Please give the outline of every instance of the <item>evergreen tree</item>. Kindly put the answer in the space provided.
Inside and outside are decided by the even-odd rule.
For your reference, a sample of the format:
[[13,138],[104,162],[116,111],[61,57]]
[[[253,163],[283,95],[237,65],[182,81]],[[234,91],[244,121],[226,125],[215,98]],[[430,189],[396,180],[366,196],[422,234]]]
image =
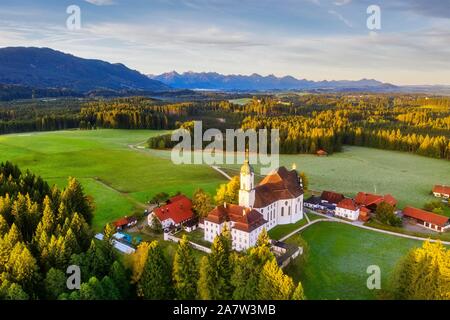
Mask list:
[[208,256],[206,262],[202,260],[200,271],[198,286],[198,291],[201,299],[205,300],[210,299],[214,300],[221,299],[231,299],[234,290],[231,279],[233,271],[231,234],[228,227],[224,226],[222,233],[215,238],[211,248],[211,252]]
[[127,273],[121,262],[115,260],[111,267],[109,274],[109,276],[114,283],[119,292],[120,296],[124,299],[129,298],[130,294],[130,281]]
[[421,248],[412,249],[399,263],[394,271],[391,283],[391,289],[395,298],[399,299],[440,300],[446,300],[450,299],[450,251],[443,246],[441,242],[433,243],[426,241]]
[[288,276],[284,274],[280,267],[277,264],[276,259],[272,259],[267,261],[262,270],[258,283],[257,298],[263,300],[287,300],[291,299],[295,290],[295,286],[292,279]]
[[198,279],[197,268],[194,256],[186,235],[184,235],[181,239],[178,245],[177,250],[175,254],[173,265],[173,279],[176,297],[181,300],[192,300],[196,298],[197,292],[197,283]]
[[304,292],[302,284],[299,282],[293,294],[292,299],[293,300],[305,300],[306,298],[304,294]]
[[63,192],[61,196],[62,200],[66,207],[69,212],[76,212],[80,214],[89,225],[92,220],[93,214],[92,207],[90,201],[83,191],[81,184],[74,178],[69,178],[67,188]]
[[159,300],[170,299],[173,297],[172,292],[173,287],[172,286],[170,267],[164,256],[162,251],[157,241],[153,241],[149,246],[148,255],[141,278],[138,284],[138,295],[149,300]]
[[66,283],[67,279],[65,273],[60,270],[52,268],[48,271],[44,281],[45,293],[46,299],[56,299],[67,290],[67,285]]

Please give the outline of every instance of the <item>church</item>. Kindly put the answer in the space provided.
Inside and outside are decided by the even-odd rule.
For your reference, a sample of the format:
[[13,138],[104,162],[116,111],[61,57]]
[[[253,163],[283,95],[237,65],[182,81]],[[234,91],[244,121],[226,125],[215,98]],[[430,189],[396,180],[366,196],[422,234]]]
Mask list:
[[225,224],[230,228],[232,237],[233,249],[239,251],[247,249],[255,245],[259,234],[264,228],[268,231],[278,225],[292,224],[297,222],[303,218],[303,186],[294,165],[290,171],[284,167],[279,168],[264,178],[259,184],[255,186],[254,179],[254,171],[247,157],[240,171],[239,205],[225,203],[213,209],[204,220],[204,239],[212,243],[216,235],[220,234]]

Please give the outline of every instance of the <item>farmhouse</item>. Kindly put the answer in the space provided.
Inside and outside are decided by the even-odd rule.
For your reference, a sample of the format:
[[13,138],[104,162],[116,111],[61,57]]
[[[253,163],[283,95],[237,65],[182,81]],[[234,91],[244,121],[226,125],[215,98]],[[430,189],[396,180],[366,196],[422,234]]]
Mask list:
[[190,199],[183,195],[178,195],[169,199],[166,205],[156,208],[148,217],[148,225],[152,225],[154,215],[159,220],[161,224],[164,229],[173,226],[177,227],[189,221],[194,218],[194,214],[192,210],[192,203]]
[[345,199],[344,195],[342,194],[330,191],[323,191],[320,198],[323,203],[328,203],[336,205],[337,204],[341,201]]
[[241,250],[246,249],[254,245],[259,233],[265,228],[269,230],[278,225],[283,224],[291,224],[303,219],[303,188],[301,180],[297,173],[294,169],[290,171],[283,167],[281,167],[264,178],[259,185],[255,186],[254,181],[254,172],[247,158],[241,168],[240,175],[239,206],[227,204],[217,207],[211,211],[204,220],[205,236],[205,240],[212,242],[215,236],[220,233],[225,222],[227,222],[232,231],[233,239],[233,247],[237,250]]
[[138,221],[136,217],[125,217],[118,220],[113,223],[117,230],[122,230],[125,228],[127,228],[136,225]]
[[435,185],[432,191],[434,196],[436,197],[448,199],[450,198],[450,186],[440,185]]
[[369,193],[359,192],[356,197],[355,199],[355,203],[359,206],[363,206],[372,211],[376,211],[377,208],[380,203],[385,202],[389,204],[394,207],[397,205],[397,201],[394,197],[389,194],[383,196]]
[[414,220],[418,224],[432,230],[440,232],[444,232],[450,228],[450,218],[445,216],[440,215],[412,207],[406,207],[403,211],[403,216],[410,219]]
[[339,202],[336,206],[335,215],[344,218],[355,221],[358,220],[360,213],[360,207],[356,205],[354,200],[349,198],[346,198]]

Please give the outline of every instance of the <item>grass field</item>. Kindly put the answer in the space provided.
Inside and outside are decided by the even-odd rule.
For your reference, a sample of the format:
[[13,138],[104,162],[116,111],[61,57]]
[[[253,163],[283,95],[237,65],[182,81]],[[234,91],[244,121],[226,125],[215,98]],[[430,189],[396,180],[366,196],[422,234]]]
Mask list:
[[[358,191],[373,192],[384,194],[389,193],[399,200],[399,206],[411,205],[421,207],[426,203],[435,199],[430,193],[434,184],[450,184],[450,162],[444,160],[428,158],[401,152],[380,150],[360,147],[346,146],[343,152],[334,154],[328,157],[319,157],[311,155],[280,155],[280,164],[290,168],[295,162],[299,171],[305,171],[309,178],[311,190],[333,190],[343,193],[348,196],[354,196]],[[238,166],[228,166],[228,173],[237,174]],[[255,165],[256,173],[260,172]],[[450,211],[446,211],[449,216]]]
[[68,131],[18,134],[0,136],[0,161],[10,160],[20,166],[23,170],[28,169],[45,178],[49,183],[64,187],[68,177],[72,176],[78,178],[84,186],[86,193],[94,197],[96,208],[93,226],[97,231],[105,224],[125,215],[143,212],[145,203],[155,194],[163,191],[170,194],[179,191],[191,196],[195,189],[202,188],[213,194],[220,183],[226,181],[221,175],[207,166],[199,165],[175,165],[170,162],[170,152],[159,152],[129,147],[143,142],[153,135],[163,134],[163,131],[136,130],[105,130],[83,131]]
[[235,99],[229,100],[229,102],[235,104],[240,105],[242,106],[247,104],[252,101],[252,98],[242,98],[238,99]]
[[421,246],[422,242],[418,241],[400,238],[362,229],[344,224],[331,222],[319,222],[303,231],[302,236],[309,245],[309,256],[303,268],[298,263],[297,259],[284,270],[297,281],[301,281],[308,299],[376,299],[377,290],[369,290],[365,284],[369,276],[366,272],[368,266],[375,265],[380,267],[382,280],[381,289],[386,288],[390,276],[394,267],[400,258],[406,254],[411,248]]

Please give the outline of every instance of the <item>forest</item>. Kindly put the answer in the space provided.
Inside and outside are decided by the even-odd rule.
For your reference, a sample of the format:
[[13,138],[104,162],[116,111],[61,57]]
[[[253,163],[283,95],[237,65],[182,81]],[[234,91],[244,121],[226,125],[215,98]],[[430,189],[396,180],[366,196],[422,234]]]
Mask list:
[[[89,130],[99,128],[171,130],[182,127],[188,127],[193,120],[202,121],[204,130],[209,128],[228,129],[280,129],[280,152],[288,154],[305,153],[313,154],[322,149],[329,154],[341,151],[343,145],[354,145],[391,150],[398,150],[435,158],[450,159],[450,98],[443,96],[433,96],[414,94],[301,94],[293,93],[256,95],[246,104],[233,103],[223,94],[206,93],[201,98],[183,102],[141,97],[129,97],[114,99],[86,99],[31,100],[15,102],[3,102],[0,111],[0,133],[73,129]],[[165,149],[173,146],[169,135],[151,138],[147,144],[152,148]]]

